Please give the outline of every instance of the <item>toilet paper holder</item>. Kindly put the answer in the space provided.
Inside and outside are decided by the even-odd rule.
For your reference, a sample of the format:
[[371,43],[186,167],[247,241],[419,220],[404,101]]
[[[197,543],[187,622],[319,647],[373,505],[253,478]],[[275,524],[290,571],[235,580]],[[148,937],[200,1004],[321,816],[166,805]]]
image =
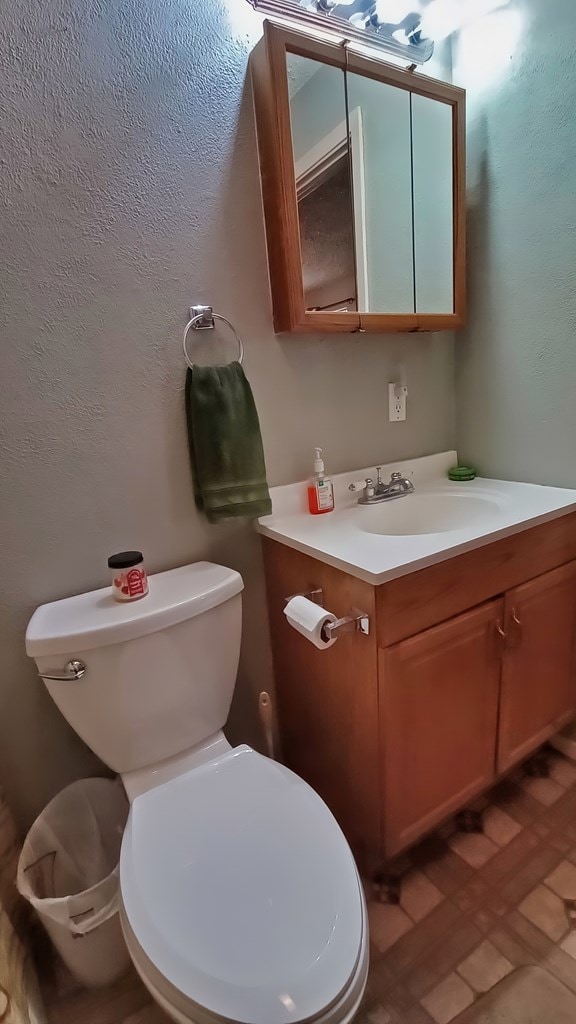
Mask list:
[[[349,615],[339,618],[334,622],[325,624],[322,631],[327,641],[348,633],[360,632],[364,635],[368,636],[370,632],[370,622],[368,613],[353,608]],[[316,588],[309,591],[292,595],[284,599],[286,605],[295,596],[302,596],[324,608],[322,588]]]

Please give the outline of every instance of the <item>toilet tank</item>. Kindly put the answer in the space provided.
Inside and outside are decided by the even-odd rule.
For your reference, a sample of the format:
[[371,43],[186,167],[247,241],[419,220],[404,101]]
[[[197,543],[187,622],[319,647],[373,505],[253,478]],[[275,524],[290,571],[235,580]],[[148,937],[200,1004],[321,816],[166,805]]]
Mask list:
[[[234,689],[240,652],[242,577],[234,570],[206,562],[199,562],[149,577],[150,593],[143,599],[129,603],[118,603],[107,588],[41,606],[31,618],[26,635],[26,652],[34,659],[51,695],[69,724],[96,754],[115,771],[120,773],[151,766],[203,741],[225,726]],[[63,671],[69,660],[83,661],[87,669],[80,680],[50,681],[45,676]]]

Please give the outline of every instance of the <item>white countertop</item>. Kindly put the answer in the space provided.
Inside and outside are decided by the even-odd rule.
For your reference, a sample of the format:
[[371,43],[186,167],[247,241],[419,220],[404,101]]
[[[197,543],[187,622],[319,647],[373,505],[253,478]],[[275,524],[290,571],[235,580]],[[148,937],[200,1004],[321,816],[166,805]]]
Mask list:
[[259,519],[257,528],[260,533],[374,585],[383,583],[559,517],[576,509],[576,490],[480,478],[468,483],[453,483],[447,479],[447,470],[458,462],[457,453],[453,451],[418,459],[400,461],[383,466],[382,475],[386,481],[395,470],[412,480],[416,492],[391,501],[371,506],[357,506],[358,493],[350,493],[349,485],[366,477],[377,477],[373,467],[334,476],[335,511],[314,517],[307,509],[307,481],[271,489],[273,514]]

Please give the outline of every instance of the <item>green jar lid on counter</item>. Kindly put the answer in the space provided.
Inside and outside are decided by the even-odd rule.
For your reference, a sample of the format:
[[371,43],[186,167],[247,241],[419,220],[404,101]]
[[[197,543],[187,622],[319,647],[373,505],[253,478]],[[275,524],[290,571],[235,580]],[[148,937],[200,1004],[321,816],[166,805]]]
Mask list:
[[456,482],[462,482],[471,481],[476,478],[476,471],[473,467],[465,466],[457,466],[449,469],[448,474],[449,479]]

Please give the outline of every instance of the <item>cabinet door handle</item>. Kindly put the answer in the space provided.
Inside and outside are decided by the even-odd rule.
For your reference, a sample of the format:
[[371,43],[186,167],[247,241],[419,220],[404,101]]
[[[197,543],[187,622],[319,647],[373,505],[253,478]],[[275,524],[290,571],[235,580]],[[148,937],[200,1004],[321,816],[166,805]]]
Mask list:
[[522,636],[522,623],[518,616],[515,608],[512,608],[511,617],[514,629],[513,630],[513,646],[517,647],[520,645]]
[[491,645],[493,649],[493,656],[500,664],[505,654],[508,643],[508,635],[503,626],[501,621],[498,620],[493,623],[494,627],[494,639]]

